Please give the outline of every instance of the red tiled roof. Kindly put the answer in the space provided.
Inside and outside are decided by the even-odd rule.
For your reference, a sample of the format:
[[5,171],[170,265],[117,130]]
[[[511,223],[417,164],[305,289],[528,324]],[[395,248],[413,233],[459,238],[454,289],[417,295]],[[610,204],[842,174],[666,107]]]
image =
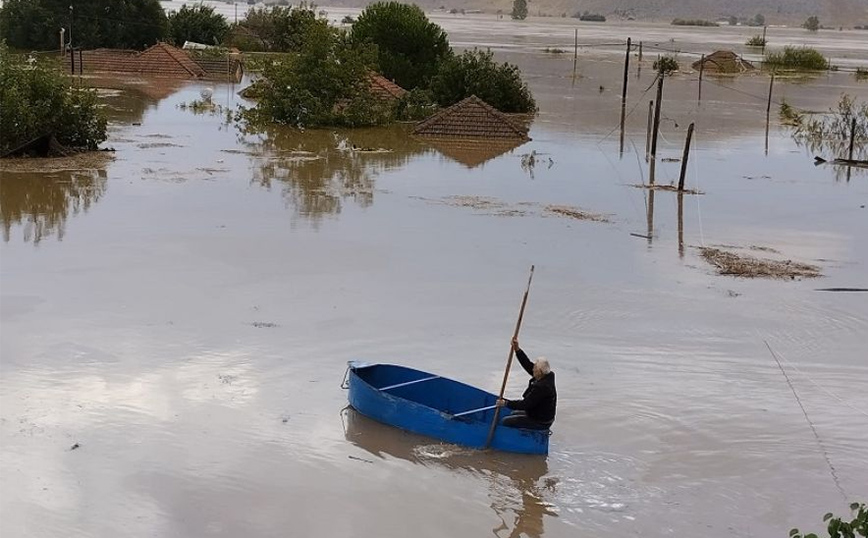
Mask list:
[[420,136],[451,138],[473,138],[496,139],[528,140],[527,131],[524,127],[516,124],[507,116],[479,98],[473,95],[441,111],[420,123],[414,129],[413,134]]
[[188,78],[200,78],[205,76],[205,71],[200,67],[183,51],[165,43],[161,42],[140,53],[139,58],[141,72],[158,76],[168,76],[173,77],[178,76]]
[[[159,43],[142,52],[138,52],[118,49],[98,49],[81,52],[81,62],[85,71],[94,72],[105,72],[128,73],[180,79],[190,79],[203,78],[207,75],[205,70],[194,62],[192,58],[183,51],[165,43]],[[79,56],[76,55],[75,62],[79,63]]]
[[379,99],[387,100],[399,99],[408,92],[403,88],[379,74],[371,73],[369,77],[370,83],[370,89],[372,94]]

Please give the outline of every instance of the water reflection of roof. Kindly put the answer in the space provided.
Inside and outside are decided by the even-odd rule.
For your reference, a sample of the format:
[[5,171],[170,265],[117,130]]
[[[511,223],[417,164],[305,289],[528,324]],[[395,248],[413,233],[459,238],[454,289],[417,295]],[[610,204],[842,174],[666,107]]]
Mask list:
[[444,109],[418,124],[413,133],[415,136],[472,139],[493,139],[523,141],[529,140],[526,128],[474,95]]
[[491,140],[476,138],[429,138],[424,140],[432,147],[447,157],[469,168],[475,168],[494,158],[511,151],[527,142],[525,139],[499,139]]

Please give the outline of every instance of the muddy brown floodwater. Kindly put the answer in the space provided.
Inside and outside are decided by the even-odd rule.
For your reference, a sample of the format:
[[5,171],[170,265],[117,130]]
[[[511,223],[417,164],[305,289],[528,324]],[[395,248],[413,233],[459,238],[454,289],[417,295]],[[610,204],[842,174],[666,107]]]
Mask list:
[[[698,103],[696,74],[688,71],[666,81],[657,184],[675,183],[687,123],[697,122],[686,185],[699,195],[635,188],[648,180],[643,144],[653,57],[631,67],[625,151],[619,152],[618,124],[621,65],[617,50],[582,49],[574,78],[571,58],[545,55],[527,30],[543,26],[478,19],[471,35],[456,22],[449,28],[454,42],[490,44],[498,58],[520,64],[542,108],[526,144],[502,153],[470,154],[456,147],[438,148],[409,137],[407,126],[357,131],[276,131],[262,136],[242,136],[218,114],[182,110],[206,85],[99,83],[111,119],[110,158],[1,164],[0,215],[3,224],[0,395],[0,536],[148,536],[613,537],[630,536],[785,537],[792,526],[820,530],[825,511],[846,512],[848,502],[868,499],[868,298],[865,294],[820,292],[820,288],[868,288],[868,174],[813,165],[814,152],[797,146],[775,115],[766,141],[764,75],[707,79]],[[348,359],[401,363],[497,391],[529,264],[538,267],[520,340],[531,355],[546,354],[557,373],[560,402],[547,459],[475,452],[417,437],[372,422],[347,409],[340,383]],[[866,101],[868,86],[841,72],[778,81],[774,100],[817,111],[832,107],[844,91]],[[722,275],[702,257],[700,246],[817,267],[820,278],[752,279]],[[718,47],[698,29],[672,34],[704,53]],[[225,108],[239,105],[238,86],[215,85],[214,101]],[[864,41],[840,48],[840,57],[864,58]],[[828,48],[838,47],[838,32],[808,36]],[[515,372],[507,392],[518,396],[525,380]],[[643,32],[668,35],[670,28],[642,26]]]

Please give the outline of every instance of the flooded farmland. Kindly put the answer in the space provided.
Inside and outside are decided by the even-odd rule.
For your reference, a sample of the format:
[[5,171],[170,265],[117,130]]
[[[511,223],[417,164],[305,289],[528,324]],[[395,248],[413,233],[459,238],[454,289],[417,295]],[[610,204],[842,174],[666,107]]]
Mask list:
[[[526,144],[482,151],[438,146],[409,136],[409,127],[241,134],[220,111],[197,113],[181,107],[211,87],[215,104],[229,109],[249,104],[236,95],[244,84],[117,84],[96,80],[110,118],[110,153],[55,160],[0,163],[0,287],[0,536],[383,536],[611,537],[630,536],[785,537],[792,526],[819,531],[825,512],[845,513],[850,502],[868,498],[868,293],[821,291],[868,288],[868,171],[813,163],[839,156],[797,144],[775,114],[780,102],[819,112],[835,106],[842,92],[868,101],[868,86],[845,71],[775,81],[770,130],[765,125],[769,78],[762,74],[705,78],[700,102],[697,75],[686,66],[699,57],[680,55],[684,70],[665,81],[657,184],[677,184],[687,124],[697,125],[684,194],[646,188],[645,133],[656,51],[631,59],[624,148],[618,130],[624,46],[582,48],[574,71],[572,54],[545,54],[545,46],[571,47],[574,30],[565,22],[517,24],[485,17],[451,18],[439,18],[456,46],[490,46],[498,58],[521,66],[541,109]],[[530,355],[547,355],[558,378],[559,407],[547,458],[470,451],[382,426],[347,408],[341,383],[348,359],[404,364],[497,392],[529,265],[537,266],[520,340]],[[741,52],[745,29],[673,30],[663,26],[623,24],[587,31],[596,44],[632,38],[702,54],[727,46]],[[819,277],[749,278],[722,274],[703,249],[816,267]],[[866,43],[857,32],[820,32],[809,39],[844,66],[866,64]],[[514,368],[507,394],[517,398],[527,379]],[[803,34],[781,29],[791,43]]]

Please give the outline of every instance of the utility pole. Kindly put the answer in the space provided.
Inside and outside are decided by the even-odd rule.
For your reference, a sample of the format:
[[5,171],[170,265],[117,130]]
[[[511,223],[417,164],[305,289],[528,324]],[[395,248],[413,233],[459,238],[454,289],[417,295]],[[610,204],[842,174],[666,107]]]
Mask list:
[[73,44],[73,18],[74,10],[73,5],[70,4],[69,9],[70,22],[69,27],[69,47],[72,48]]

